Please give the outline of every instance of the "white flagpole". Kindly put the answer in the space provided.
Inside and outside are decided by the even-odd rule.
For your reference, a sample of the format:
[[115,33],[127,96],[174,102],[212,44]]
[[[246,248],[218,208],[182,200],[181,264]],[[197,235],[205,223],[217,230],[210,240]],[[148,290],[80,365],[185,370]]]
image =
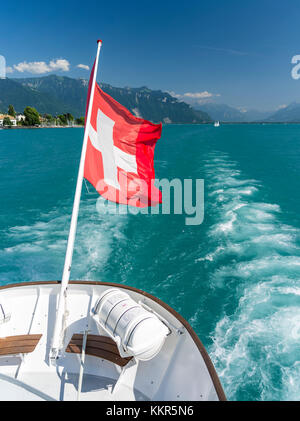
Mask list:
[[57,310],[54,330],[50,354],[50,361],[53,363],[59,355],[64,327],[65,309],[65,303],[70,275],[72,260],[77,224],[80,201],[84,172],[84,166],[86,154],[90,122],[91,118],[92,106],[95,88],[99,57],[102,41],[97,40],[98,45],[93,77],[90,95],[87,115],[82,149],[75,194],[69,234],[66,252],[60,293]]

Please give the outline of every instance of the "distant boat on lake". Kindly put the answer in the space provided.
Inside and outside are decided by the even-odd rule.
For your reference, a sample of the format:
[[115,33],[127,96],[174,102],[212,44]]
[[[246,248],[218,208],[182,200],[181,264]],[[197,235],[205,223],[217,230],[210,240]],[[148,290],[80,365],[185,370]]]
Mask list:
[[220,126],[220,122],[219,121],[215,121],[214,123],[214,127],[219,127]]

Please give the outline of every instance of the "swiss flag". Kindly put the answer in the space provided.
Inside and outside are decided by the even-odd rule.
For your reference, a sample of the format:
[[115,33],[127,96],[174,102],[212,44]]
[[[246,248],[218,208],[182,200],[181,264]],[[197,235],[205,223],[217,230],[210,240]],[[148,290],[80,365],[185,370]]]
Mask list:
[[[92,106],[91,120],[89,126],[85,128],[89,134],[85,161],[84,176],[96,189],[103,197],[111,201],[123,204],[127,204],[138,207],[154,206],[161,202],[161,191],[154,186],[155,173],[154,168],[154,151],[157,140],[161,137],[162,124],[154,124],[146,120],[136,117],[101,89],[96,82]],[[93,70],[90,79],[87,105],[89,101],[93,76]]]

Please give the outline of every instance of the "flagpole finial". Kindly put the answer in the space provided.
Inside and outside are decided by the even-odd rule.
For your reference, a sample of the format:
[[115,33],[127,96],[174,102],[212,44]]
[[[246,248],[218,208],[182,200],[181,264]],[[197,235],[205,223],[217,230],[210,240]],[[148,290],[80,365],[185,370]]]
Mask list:
[[103,40],[99,39],[98,38],[97,43],[101,43],[102,45],[102,41]]

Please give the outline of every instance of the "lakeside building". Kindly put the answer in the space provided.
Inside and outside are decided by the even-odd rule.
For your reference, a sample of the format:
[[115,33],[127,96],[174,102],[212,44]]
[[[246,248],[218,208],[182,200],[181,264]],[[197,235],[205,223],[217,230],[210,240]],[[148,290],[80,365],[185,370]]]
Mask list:
[[17,119],[9,115],[5,114],[0,114],[0,126],[3,126],[3,121],[5,117],[8,117],[10,120],[13,126],[16,126],[17,124]]
[[16,121],[18,122],[26,120],[25,119],[25,115],[21,114],[17,114],[16,117]]

